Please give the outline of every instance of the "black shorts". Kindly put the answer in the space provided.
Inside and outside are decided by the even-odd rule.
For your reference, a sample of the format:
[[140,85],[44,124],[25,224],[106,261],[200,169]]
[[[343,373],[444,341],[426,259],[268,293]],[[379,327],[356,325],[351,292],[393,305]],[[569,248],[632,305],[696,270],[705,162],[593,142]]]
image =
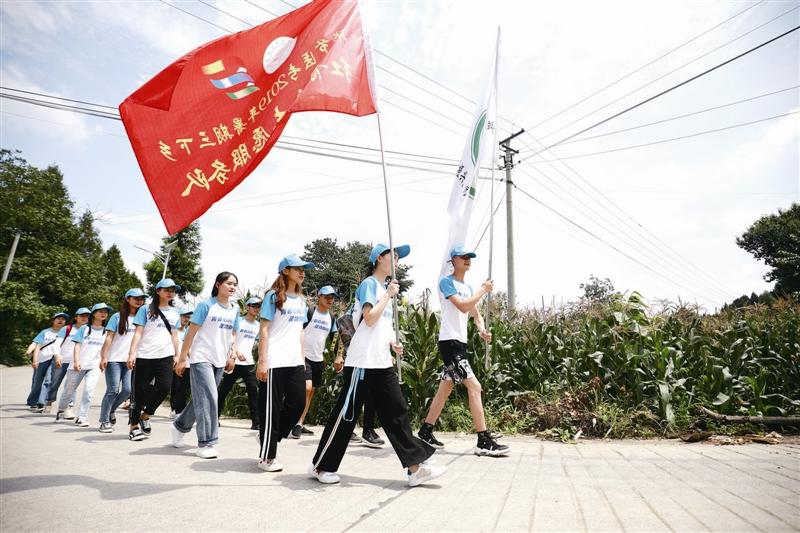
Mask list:
[[324,362],[320,361],[312,361],[307,358],[305,360],[305,379],[312,382],[312,388],[318,388],[322,383],[322,375],[324,367]]
[[467,357],[467,344],[456,340],[440,340],[438,343],[439,351],[444,363],[440,378],[442,380],[452,380],[455,384],[459,384],[465,379],[475,377]]

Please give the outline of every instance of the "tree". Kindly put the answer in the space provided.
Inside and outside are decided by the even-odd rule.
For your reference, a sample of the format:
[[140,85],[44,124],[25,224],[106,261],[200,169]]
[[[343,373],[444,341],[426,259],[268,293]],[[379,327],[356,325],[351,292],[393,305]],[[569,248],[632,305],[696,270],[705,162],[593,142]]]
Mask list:
[[800,204],[794,203],[790,208],[784,211],[779,209],[777,214],[769,215],[762,217],[752,224],[736,241],[738,246],[754,255],[756,259],[763,260],[771,269],[763,278],[768,282],[775,282],[774,292],[779,295],[786,295],[800,291]]
[[615,293],[615,289],[610,279],[608,278],[602,279],[598,278],[591,274],[588,283],[581,283],[580,288],[584,290],[584,294],[583,298],[592,302],[605,302]]
[[[202,269],[200,265],[202,239],[200,233],[199,223],[195,221],[184,229],[171,236],[163,237],[159,253],[162,257],[166,257],[167,253],[165,249],[165,245],[177,239],[177,244],[171,253],[168,265],[167,276],[181,286],[178,296],[185,300],[186,294],[197,295],[202,291],[204,285]],[[147,291],[154,294],[156,284],[162,278],[163,270],[163,264],[161,260],[155,257],[144,264],[147,281]]]
[[128,289],[142,287],[142,282],[136,275],[125,267],[120,250],[116,245],[112,245],[103,255],[104,274],[108,296],[104,301],[116,307],[115,303],[120,301]]
[[[361,280],[369,274],[369,255],[373,245],[356,241],[340,246],[336,239],[328,238],[315,240],[305,245],[305,251],[302,256],[302,260],[314,262],[317,268],[307,272],[304,284],[307,291],[313,294],[321,287],[329,284],[335,288],[343,301],[349,302]],[[407,291],[414,283],[408,277],[410,266],[400,264],[397,270],[397,276],[400,283],[401,294]]]

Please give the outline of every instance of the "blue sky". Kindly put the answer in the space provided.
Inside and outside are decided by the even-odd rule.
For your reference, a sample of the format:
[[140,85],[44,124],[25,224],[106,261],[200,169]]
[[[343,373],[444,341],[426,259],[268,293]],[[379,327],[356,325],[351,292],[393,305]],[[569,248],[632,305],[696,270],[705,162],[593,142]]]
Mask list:
[[[472,99],[478,98],[485,83],[497,26],[503,28],[499,74],[500,115],[529,130],[513,144],[523,154],[513,177],[519,187],[514,196],[518,302],[525,305],[574,300],[590,274],[611,278],[618,290],[639,291],[653,302],[663,299],[697,302],[709,310],[744,293],[768,289],[762,278],[767,269],[735,245],[735,239],[757,218],[800,199],[798,114],[691,138],[584,157],[573,157],[693,134],[798,111],[800,95],[797,89],[669,122],[558,147],[536,156],[537,138],[547,145],[798,25],[797,2],[366,2],[366,22],[376,49],[376,72],[386,149],[457,160],[465,142],[473,105],[420,75]],[[291,9],[286,2],[220,2],[174,1],[174,5],[209,21],[204,22],[162,2],[3,2],[0,7],[1,85],[115,106],[158,71],[193,48],[226,33],[213,24],[235,31],[250,27],[230,15],[257,25]],[[275,149],[252,176],[200,220],[204,237],[203,264],[207,280],[223,269],[238,273],[243,286],[255,288],[271,281],[280,258],[316,238],[335,237],[341,242],[387,240],[380,166]],[[156,248],[164,231],[120,123],[1,99],[0,145],[18,150],[32,165],[58,164],[76,203],[97,213],[103,244],[118,243],[128,266],[138,271],[148,255],[132,245]],[[800,77],[797,32],[585,134],[589,136],[625,129],[796,86]],[[389,167],[395,241],[411,243],[415,295],[435,286],[445,233],[445,208],[452,178],[446,165],[439,174]],[[375,119],[309,112],[295,117],[283,135],[378,147]],[[494,275],[498,289],[505,290],[505,217],[502,209],[496,219]],[[688,41],[684,46],[547,122],[540,122]],[[487,239],[483,239],[471,278],[475,286],[486,273]],[[488,211],[488,187],[484,187],[474,215],[472,236]],[[524,195],[529,193],[605,242],[599,241]]]

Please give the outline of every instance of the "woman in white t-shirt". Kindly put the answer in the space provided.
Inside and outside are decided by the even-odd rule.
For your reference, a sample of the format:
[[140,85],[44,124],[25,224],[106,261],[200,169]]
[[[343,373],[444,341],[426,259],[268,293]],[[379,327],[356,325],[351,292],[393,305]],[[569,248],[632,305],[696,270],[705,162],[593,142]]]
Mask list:
[[446,467],[427,463],[435,449],[413,435],[407,412],[408,407],[399,385],[390,350],[401,356],[404,350],[395,337],[390,300],[399,292],[399,282],[394,278],[384,287],[385,281],[393,271],[392,262],[409,254],[410,246],[404,245],[394,248],[394,254],[386,244],[376,244],[369,257],[374,273],[361,282],[357,290],[352,317],[356,330],[350,343],[345,361],[343,388],[326,425],[308,473],[323,483],[339,483],[338,470],[365,399],[372,402],[385,432],[401,463],[407,470],[408,484],[413,487],[437,477],[446,472]]
[[[57,400],[58,391],[71,366],[74,349],[74,339],[81,327],[88,323],[91,312],[89,308],[82,307],[77,309],[73,317],[73,322],[58,331],[58,339],[56,343],[59,347],[59,352],[55,355],[51,383],[48,390],[48,406]],[[61,413],[57,412],[55,422],[75,419],[75,414],[70,408],[74,400],[74,390],[72,395],[66,399],[67,409]],[[66,396],[66,386],[62,394]]]
[[259,381],[259,426],[260,450],[258,468],[270,472],[282,471],[283,465],[276,460],[277,444],[280,440],[287,437],[302,413],[305,403],[305,370],[302,341],[303,337],[303,325],[307,319],[306,303],[302,293],[302,286],[305,276],[305,270],[314,268],[315,264],[301,260],[295,253],[284,258],[279,262],[278,275],[262,302],[258,349],[259,360],[257,366],[256,376]]
[[262,300],[257,297],[250,297],[246,303],[246,314],[240,321],[236,337],[237,358],[232,373],[224,373],[219,389],[219,414],[221,415],[227,396],[237,381],[241,379],[245,384],[251,420],[251,429],[259,430],[258,407],[258,389],[255,374],[255,363],[253,357],[253,347],[258,337],[260,326],[258,319],[261,309]]
[[69,318],[68,313],[58,312],[51,319],[51,327],[41,330],[33,341],[34,349],[32,355],[32,365],[34,373],[31,390],[26,402],[30,409],[36,412],[44,412],[45,407],[42,401],[42,395],[46,396],[47,391],[42,390],[49,370],[52,376],[51,366],[54,356],[59,352],[58,334]]
[[172,443],[175,448],[183,447],[183,436],[189,432],[195,424],[198,442],[197,457],[209,459],[217,457],[216,445],[219,439],[218,398],[218,387],[225,369],[233,369],[235,354],[234,345],[240,318],[238,305],[233,302],[238,286],[238,279],[232,272],[222,272],[217,275],[210,298],[199,303],[194,310],[188,332],[185,336],[175,371],[178,376],[182,376],[186,370],[188,360],[191,352],[191,400],[171,424]]
[[156,284],[156,295],[148,306],[139,307],[133,322],[136,327],[128,354],[127,365],[132,371],[132,391],[129,412],[129,440],[140,441],[148,437],[151,432],[150,418],[166,397],[170,389],[173,369],[178,357],[177,330],[180,320],[172,302],[180,287],[172,279],[164,278]]
[[131,391],[131,371],[127,366],[127,359],[135,328],[133,321],[138,309],[144,305],[145,299],[145,294],[141,288],[132,288],[127,291],[120,307],[120,312],[113,314],[106,326],[106,337],[101,352],[100,370],[105,373],[106,391],[101,406],[99,431],[103,433],[111,433],[116,422],[115,412],[122,403],[129,398]]
[[[89,324],[82,326],[74,337],[73,357],[72,366],[67,373],[67,384],[58,406],[58,411],[62,416],[68,405],[68,398],[73,397],[80,383],[85,382],[79,410],[75,419],[75,424],[81,427],[89,427],[87,418],[93,395],[100,373],[100,352],[105,340],[105,324],[111,307],[103,303],[97,303],[91,309]],[[57,420],[61,419],[57,414]]]

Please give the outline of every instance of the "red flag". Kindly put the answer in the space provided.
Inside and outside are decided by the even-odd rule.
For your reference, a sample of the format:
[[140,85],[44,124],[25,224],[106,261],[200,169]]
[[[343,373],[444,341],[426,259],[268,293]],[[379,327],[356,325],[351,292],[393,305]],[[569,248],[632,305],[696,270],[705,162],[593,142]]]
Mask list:
[[357,2],[336,0],[317,0],[279,18],[254,28],[215,40],[187,54],[167,67],[126,99],[120,106],[120,114],[146,182],[170,235],[191,223],[232,190],[258,166],[278,139],[293,112],[316,110],[333,111],[359,116],[377,112],[370,88],[367,55]]

